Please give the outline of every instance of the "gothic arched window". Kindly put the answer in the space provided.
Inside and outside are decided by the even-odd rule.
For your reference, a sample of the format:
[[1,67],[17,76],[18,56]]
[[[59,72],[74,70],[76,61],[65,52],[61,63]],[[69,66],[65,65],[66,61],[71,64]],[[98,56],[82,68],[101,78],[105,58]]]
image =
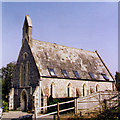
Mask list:
[[68,98],[69,97],[71,97],[71,84],[69,83],[67,87]]
[[96,88],[96,92],[100,91],[99,90],[99,85],[97,83]]
[[19,85],[20,87],[23,86],[24,82],[23,73],[23,63],[21,63],[20,66],[20,72]]
[[23,55],[23,60],[25,60],[28,55],[26,51]]
[[50,97],[54,98],[54,84],[53,82],[50,86]]
[[86,96],[86,84],[84,84],[83,87],[83,96]]
[[29,81],[29,62],[27,60],[26,65],[26,81],[25,79],[26,83],[26,87],[28,85]]

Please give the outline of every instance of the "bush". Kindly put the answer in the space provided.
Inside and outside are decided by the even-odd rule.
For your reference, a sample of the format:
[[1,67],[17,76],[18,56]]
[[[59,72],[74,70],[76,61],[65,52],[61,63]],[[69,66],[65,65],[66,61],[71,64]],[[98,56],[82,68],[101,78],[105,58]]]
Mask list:
[[3,100],[2,103],[3,108],[3,112],[7,112],[8,110],[8,103]]
[[97,116],[96,120],[119,120],[119,113],[117,109],[108,109],[106,110],[102,113]]

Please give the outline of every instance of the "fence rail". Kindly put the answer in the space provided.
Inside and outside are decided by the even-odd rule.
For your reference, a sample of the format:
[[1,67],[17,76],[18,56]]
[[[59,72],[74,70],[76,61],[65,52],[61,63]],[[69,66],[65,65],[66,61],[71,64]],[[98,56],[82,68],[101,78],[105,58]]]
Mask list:
[[57,111],[55,112],[53,112],[46,114],[38,116],[36,116],[36,118],[47,117],[45,116],[53,115],[57,113]]
[[114,95],[119,94],[115,91],[110,92],[112,91],[108,92],[110,91],[99,91],[99,92],[86,96],[80,97],[79,100],[84,100],[92,98],[96,96],[98,96],[101,95],[99,96],[106,95]]
[[35,109],[39,109],[52,107],[57,106],[57,104],[55,104],[51,105],[42,107],[38,107]]
[[71,108],[61,110],[58,112],[64,112],[70,110],[75,109],[75,107],[71,107]]

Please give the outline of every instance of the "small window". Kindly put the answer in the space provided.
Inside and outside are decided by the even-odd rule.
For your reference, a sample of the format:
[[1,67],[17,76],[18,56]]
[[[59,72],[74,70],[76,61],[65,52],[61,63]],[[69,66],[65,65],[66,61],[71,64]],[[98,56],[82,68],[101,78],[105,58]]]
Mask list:
[[76,77],[76,78],[80,78],[80,77],[77,71],[73,71]]
[[90,77],[93,79],[95,79],[94,75],[90,72],[89,73]]
[[102,73],[101,75],[103,76],[105,80],[109,80],[110,79],[106,76],[107,75]]
[[25,60],[28,55],[26,51],[23,55],[23,60]]
[[67,71],[66,70],[62,70],[62,72],[65,78],[66,76],[68,78],[69,77]]
[[50,68],[48,68],[49,71],[51,76],[56,76],[54,69]]

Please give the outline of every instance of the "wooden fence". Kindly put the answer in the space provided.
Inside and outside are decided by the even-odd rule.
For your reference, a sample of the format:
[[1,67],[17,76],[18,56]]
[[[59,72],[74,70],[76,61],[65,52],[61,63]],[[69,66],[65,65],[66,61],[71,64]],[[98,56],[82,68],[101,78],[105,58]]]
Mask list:
[[109,109],[118,106],[118,94],[117,92],[113,92],[103,91],[105,92],[100,92],[93,94],[89,96],[83,97],[77,99],[77,113],[82,112],[82,114],[83,114],[94,111],[96,112],[98,111],[100,112],[106,109]]
[[[92,94],[88,96],[84,96],[70,101],[64,102],[59,103],[47,106],[41,107],[35,109],[35,118],[40,118],[51,115],[57,115],[58,120],[60,116],[61,111],[62,112],[68,111],[70,110],[74,110],[76,114],[77,113],[81,113],[80,114],[82,113],[83,114],[95,111],[95,112],[99,111],[100,112],[106,109],[110,108],[114,108],[118,106],[118,93],[114,91],[113,92],[105,91],[103,92],[98,92],[94,94]],[[53,112],[44,114],[39,114],[40,111],[45,108],[48,109],[46,108],[50,108],[53,107],[57,107],[57,110]],[[71,107],[65,109],[61,109],[60,111],[60,105],[63,105],[68,104],[70,103],[74,103],[74,105],[75,106]]]
[[[51,115],[56,115],[57,113],[57,118],[59,119],[61,111],[62,112],[63,112],[71,110],[75,110],[76,112],[76,107],[74,107],[76,106],[65,109],[60,110],[59,107],[60,109],[60,105],[69,104],[70,103],[74,103],[75,106],[76,104],[76,99],[74,100],[68,101],[59,103],[59,102],[56,104],[51,105],[37,108],[35,110],[35,118],[40,118],[45,117]],[[57,111],[45,114],[41,115],[39,115],[39,111],[40,111],[44,108],[49,108],[57,106],[55,107],[57,107]]]

